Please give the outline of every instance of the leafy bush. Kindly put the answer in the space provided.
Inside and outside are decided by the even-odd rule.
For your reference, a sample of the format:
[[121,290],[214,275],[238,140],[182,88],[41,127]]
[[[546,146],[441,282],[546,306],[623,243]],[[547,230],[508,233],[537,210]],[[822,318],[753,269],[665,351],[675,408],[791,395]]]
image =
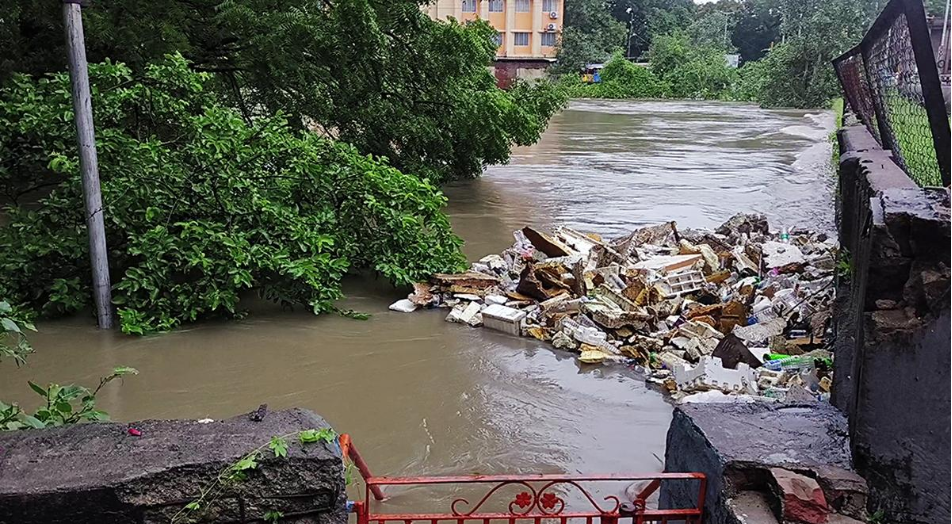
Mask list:
[[[105,221],[114,293],[123,332],[138,333],[171,329],[182,323],[212,316],[236,317],[240,293],[253,288],[266,298],[288,305],[307,305],[315,314],[333,310],[333,301],[341,297],[340,280],[347,271],[368,268],[378,271],[396,284],[408,284],[436,272],[459,270],[465,261],[442,208],[446,198],[428,181],[401,173],[383,160],[361,155],[353,146],[337,143],[307,131],[293,131],[281,114],[249,121],[217,102],[215,93],[205,89],[210,75],[194,72],[180,55],[173,55],[134,78],[126,66],[107,62],[91,66]],[[87,306],[91,297],[87,241],[67,74],[38,79],[18,75],[0,93],[0,185],[8,194],[24,195],[44,184],[54,184],[37,208],[11,207],[8,226],[0,228],[0,295],[43,315],[67,314]]]
[[600,63],[609,59],[613,52],[621,48],[626,40],[627,30],[624,24],[613,17],[609,9],[609,3],[605,0],[574,0],[565,3],[564,26],[559,39],[556,63],[549,70],[554,74],[576,74],[590,63]]
[[23,332],[24,328],[35,332],[33,324],[23,319],[6,300],[0,300],[0,324],[2,328],[0,332],[0,363],[6,358],[13,359],[18,366],[24,363],[27,355],[34,350]]
[[584,84],[578,75],[565,75],[560,82],[572,98],[599,98],[620,99],[643,98],[658,98],[664,96],[669,87],[662,82],[648,69],[631,63],[617,52],[608,63],[606,63],[600,74],[601,82],[592,84]]
[[823,51],[817,49],[827,44],[806,39],[796,39],[775,46],[760,60],[756,70],[756,75],[748,79],[753,85],[750,90],[764,107],[827,107],[831,99],[839,93],[839,85],[830,61],[834,55],[829,50]]
[[44,403],[31,415],[23,411],[16,403],[12,404],[0,403],[0,431],[50,427],[83,422],[109,420],[107,412],[96,409],[96,396],[107,383],[131,374],[139,374],[136,369],[128,367],[117,367],[108,375],[101,378],[98,387],[92,391],[85,387],[76,385],[61,386],[57,384],[50,384],[45,388],[29,381],[30,388],[44,399]]
[[726,64],[723,51],[716,48],[692,45],[688,37],[681,32],[654,38],[649,51],[652,71],[670,86],[672,96],[676,98],[705,99],[729,99],[734,85],[737,81],[737,71]]

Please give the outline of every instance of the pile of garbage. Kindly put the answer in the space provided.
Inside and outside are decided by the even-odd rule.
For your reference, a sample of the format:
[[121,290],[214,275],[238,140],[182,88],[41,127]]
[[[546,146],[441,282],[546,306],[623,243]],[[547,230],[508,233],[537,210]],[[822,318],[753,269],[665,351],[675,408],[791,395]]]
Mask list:
[[687,402],[779,399],[811,402],[828,396],[831,384],[831,354],[823,349],[832,298],[837,245],[823,234],[802,230],[771,232],[763,215],[737,214],[715,230],[679,230],[674,222],[640,228],[623,237],[609,240],[561,226],[550,234],[528,227],[514,232],[515,243],[500,254],[483,257],[462,274],[434,274],[429,282],[416,284],[408,298],[392,304],[391,309],[408,312],[421,308],[449,307],[447,321],[490,328],[517,336],[534,337],[562,350],[575,351],[583,363],[620,362],[636,366],[674,395]]

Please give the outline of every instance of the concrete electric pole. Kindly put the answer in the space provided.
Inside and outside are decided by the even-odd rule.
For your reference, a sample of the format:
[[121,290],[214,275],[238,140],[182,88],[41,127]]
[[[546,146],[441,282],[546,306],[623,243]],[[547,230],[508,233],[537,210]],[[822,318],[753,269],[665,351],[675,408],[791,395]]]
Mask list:
[[113,316],[111,300],[111,287],[98,166],[87,64],[81,11],[82,5],[86,0],[62,0],[69,69],[72,87],[72,94],[86,214],[92,272],[93,295],[99,328],[108,329],[113,328]]

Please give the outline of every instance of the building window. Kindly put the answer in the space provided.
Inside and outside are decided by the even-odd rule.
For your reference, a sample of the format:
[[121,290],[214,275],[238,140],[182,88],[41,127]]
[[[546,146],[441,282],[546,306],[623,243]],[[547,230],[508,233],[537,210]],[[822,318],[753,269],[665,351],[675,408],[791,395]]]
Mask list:
[[543,0],[542,4],[542,8],[543,12],[550,13],[558,13],[558,4],[557,0]]
[[476,0],[462,0],[462,12],[467,13],[476,13]]
[[517,32],[513,34],[514,42],[514,46],[528,46],[530,38],[528,32]]
[[547,33],[542,33],[541,37],[541,45],[547,47],[554,47],[556,44],[557,34],[553,32],[545,32]]
[[502,46],[503,42],[503,34],[498,32],[494,35],[493,39],[494,43],[498,46]]
[[516,0],[515,11],[521,13],[526,13],[530,12],[530,0]]
[[489,0],[489,12],[504,12],[504,0]]

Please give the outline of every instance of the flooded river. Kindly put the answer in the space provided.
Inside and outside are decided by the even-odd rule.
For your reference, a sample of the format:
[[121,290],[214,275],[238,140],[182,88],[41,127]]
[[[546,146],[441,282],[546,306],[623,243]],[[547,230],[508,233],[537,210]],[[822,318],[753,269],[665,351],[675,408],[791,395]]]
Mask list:
[[[313,409],[341,431],[350,433],[376,473],[391,475],[530,472],[638,472],[660,470],[671,407],[628,369],[579,365],[570,354],[551,350],[538,342],[443,322],[444,310],[403,314],[386,311],[398,293],[382,283],[354,280],[347,285],[345,306],[374,314],[367,322],[263,308],[241,322],[204,324],[165,335],[140,338],[98,332],[87,318],[42,323],[32,340],[36,350],[22,370],[7,364],[0,369],[0,398],[34,405],[26,381],[95,384],[99,376],[118,365],[136,366],[141,374],[105,388],[99,404],[117,420],[184,417],[223,418],[250,411],[263,402],[276,409],[298,406]],[[482,179],[446,187],[453,223],[470,259],[501,250],[511,243],[511,231],[529,223],[545,227],[562,223],[612,236],[638,225],[674,219],[682,226],[713,227],[739,210],[766,212],[774,226],[832,227],[832,183],[828,170],[832,115],[714,103],[579,101],[556,117],[540,144],[515,151],[511,165],[490,167]]]

